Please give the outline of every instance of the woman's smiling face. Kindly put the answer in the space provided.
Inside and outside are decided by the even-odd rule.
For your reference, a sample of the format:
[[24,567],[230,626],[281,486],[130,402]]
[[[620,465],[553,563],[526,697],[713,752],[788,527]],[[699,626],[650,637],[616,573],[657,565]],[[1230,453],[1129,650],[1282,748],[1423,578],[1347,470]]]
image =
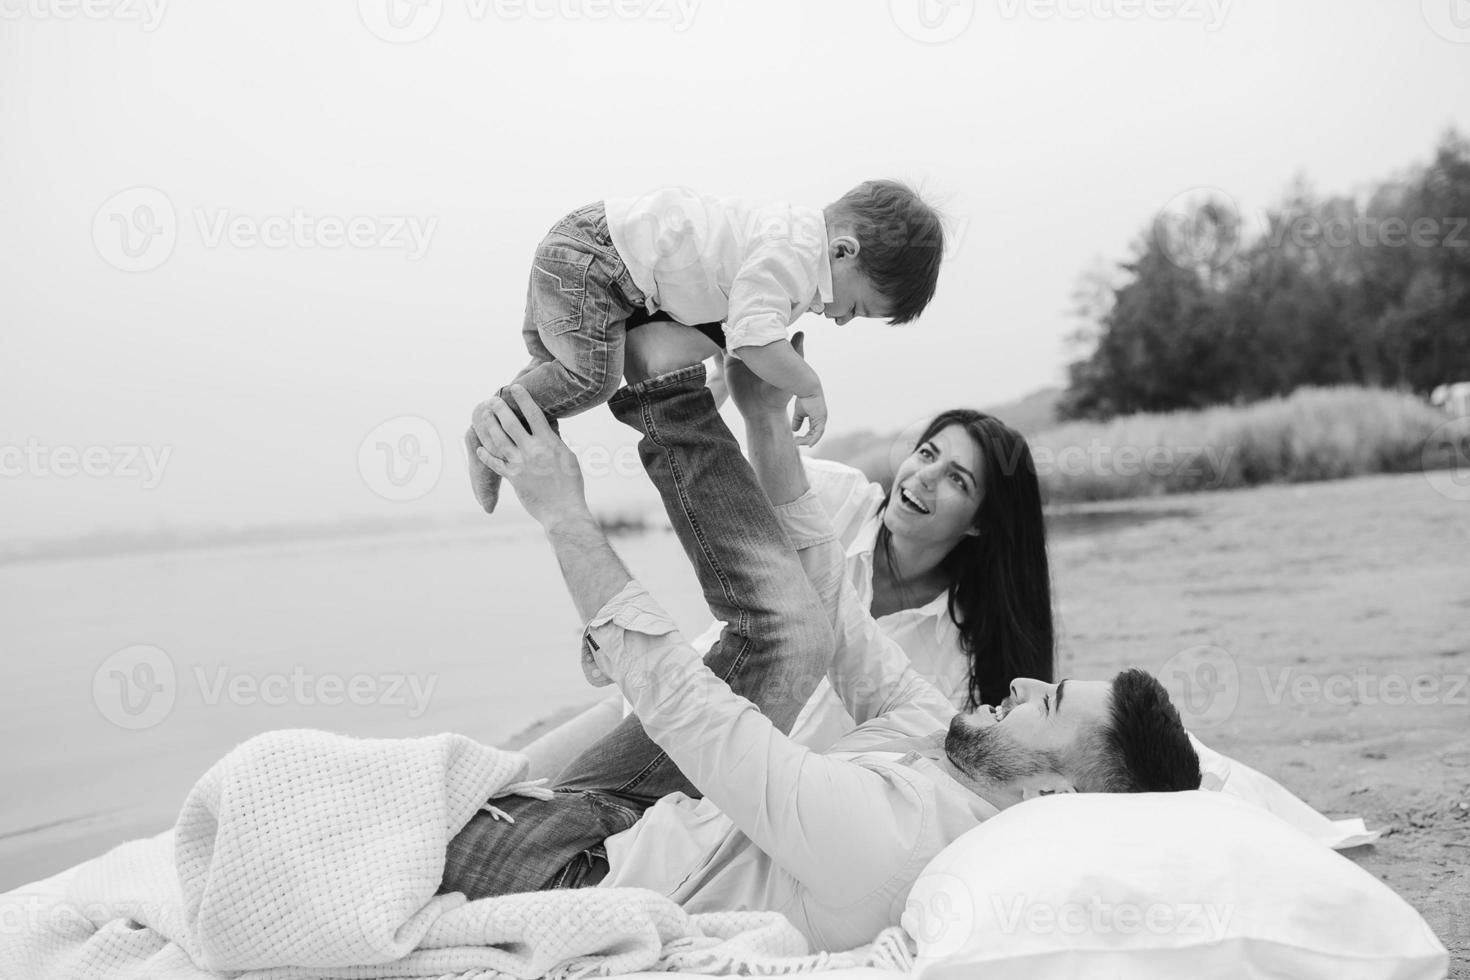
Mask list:
[[983,463],[979,449],[964,427],[956,423],[944,428],[920,444],[898,467],[888,505],[884,513],[884,523],[895,536],[916,537],[931,542],[956,542],[967,533],[973,533],[975,519],[982,497]]

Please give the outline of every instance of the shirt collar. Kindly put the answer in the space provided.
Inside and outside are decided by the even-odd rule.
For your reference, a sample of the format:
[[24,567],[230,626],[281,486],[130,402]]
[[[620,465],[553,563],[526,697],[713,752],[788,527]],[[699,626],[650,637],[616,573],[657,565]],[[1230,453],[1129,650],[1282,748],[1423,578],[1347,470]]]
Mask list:
[[937,760],[943,753],[942,746],[937,752],[931,749],[911,751],[899,760],[899,764],[930,775],[949,788],[950,793],[964,800],[967,807],[976,818],[982,821],[999,813],[1000,808],[977,791],[957,781]]
[[876,540],[882,522],[881,511],[883,495],[879,492],[867,503],[867,511],[858,530],[846,552],[848,558],[863,556],[871,560],[876,547]]
[[[882,495],[877,495],[870,504],[868,513],[846,552],[847,559],[860,558],[867,562],[871,583],[872,567],[875,558],[876,540],[882,524]],[[946,624],[951,622],[948,613],[948,589],[944,589],[925,605],[902,611],[921,616],[932,616],[936,618],[937,636],[942,640]]]
[[823,214],[820,228],[819,239],[820,247],[817,282],[817,297],[811,308],[812,312],[822,312],[826,304],[831,302],[833,298],[833,288],[829,241],[825,224],[825,218]]

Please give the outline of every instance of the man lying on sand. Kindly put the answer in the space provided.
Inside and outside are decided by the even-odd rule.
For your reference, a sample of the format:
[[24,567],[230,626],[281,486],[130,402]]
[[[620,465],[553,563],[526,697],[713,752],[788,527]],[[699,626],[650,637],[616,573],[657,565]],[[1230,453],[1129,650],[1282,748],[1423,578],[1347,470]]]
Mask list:
[[[732,396],[746,421],[752,469],[717,412],[700,364],[663,374],[630,340],[627,387],[609,402],[616,416],[642,433],[639,449],[716,617],[731,625],[702,663],[657,603],[627,572],[587,509],[579,464],[523,388],[510,391],[526,421],[504,400],[493,404],[493,421],[476,426],[489,468],[510,482],[525,507],[544,528],[585,626],[583,666],[594,681],[611,679],[631,702],[636,715],[562,774],[554,799],[497,799],[498,814],[481,812],[451,841],[442,888],[476,898],[536,889],[595,885],[653,888],[693,911],[754,909],[782,911],[820,949],[850,949],[897,922],[909,890],[928,861],[945,846],[998,811],[1030,797],[1062,792],[1167,791],[1199,788],[1199,762],[1165,690],[1145,671],[1126,670],[1110,681],[1016,681],[1003,704],[962,715],[917,672],[850,594],[831,522],[807,485],[786,412],[789,398],[731,360],[726,368]],[[859,725],[823,755],[786,737],[798,710],[825,674]]]

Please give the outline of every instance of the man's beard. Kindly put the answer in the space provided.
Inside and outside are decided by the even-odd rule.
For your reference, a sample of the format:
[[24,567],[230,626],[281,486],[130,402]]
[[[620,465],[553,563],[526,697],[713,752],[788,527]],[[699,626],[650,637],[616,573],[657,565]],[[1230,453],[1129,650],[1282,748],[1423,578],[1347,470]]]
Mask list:
[[1058,760],[1053,753],[1034,749],[1018,744],[1009,732],[997,725],[979,727],[966,725],[964,715],[957,715],[951,722],[945,741],[945,750],[951,761],[970,776],[996,783],[1004,783],[1039,774],[1058,772]]

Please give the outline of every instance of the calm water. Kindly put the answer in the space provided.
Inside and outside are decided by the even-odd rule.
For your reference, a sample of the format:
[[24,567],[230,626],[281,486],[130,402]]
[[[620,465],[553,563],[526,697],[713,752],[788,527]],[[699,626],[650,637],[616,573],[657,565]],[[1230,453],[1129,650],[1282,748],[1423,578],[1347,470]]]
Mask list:
[[[0,890],[49,874],[125,839],[167,828],[192,782],[233,745],[261,730],[307,726],[366,736],[409,736],[456,730],[493,744],[560,707],[597,699],[578,667],[578,622],[547,545],[534,527],[502,532],[455,532],[0,565],[0,600],[4,605],[4,683],[0,687],[0,730],[7,748],[0,766]],[[709,620],[673,534],[652,533],[616,540],[621,555],[687,629]],[[109,655],[139,643],[158,648],[168,658],[150,675],[117,669]],[[144,701],[144,686],[162,687],[170,669],[177,686]]]

